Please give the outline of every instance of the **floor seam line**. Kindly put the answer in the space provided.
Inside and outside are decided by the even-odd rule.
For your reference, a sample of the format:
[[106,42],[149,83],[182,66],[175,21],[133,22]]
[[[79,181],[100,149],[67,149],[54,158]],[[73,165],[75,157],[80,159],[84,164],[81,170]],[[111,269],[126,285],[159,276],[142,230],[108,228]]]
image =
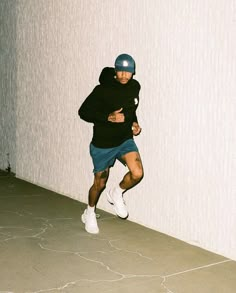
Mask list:
[[213,266],[214,266],[225,263],[230,262],[232,262],[232,260],[228,259],[220,262],[213,263],[206,265],[194,268],[188,270],[182,271],[167,275],[161,277],[166,278],[168,278],[174,276],[179,275],[193,271],[194,271],[206,268]]

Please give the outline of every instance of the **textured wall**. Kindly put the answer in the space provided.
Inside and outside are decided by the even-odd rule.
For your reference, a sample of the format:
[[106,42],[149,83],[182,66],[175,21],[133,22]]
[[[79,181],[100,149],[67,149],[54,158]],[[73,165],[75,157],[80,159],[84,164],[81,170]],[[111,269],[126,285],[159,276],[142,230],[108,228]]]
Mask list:
[[4,170],[10,166],[12,171],[15,172],[16,164],[16,24],[15,1],[4,1],[0,1],[0,169]]
[[[145,176],[142,182],[126,195],[131,220],[205,248],[236,259],[236,218],[234,165],[233,161],[235,121],[235,82],[236,78],[235,53],[235,25],[236,17],[235,1],[211,0],[181,0],[177,1],[135,0],[125,1],[103,0],[84,1],[70,0],[42,0],[38,1],[22,0],[17,2],[17,142],[17,176],[80,200],[86,202],[88,189],[92,182],[92,166],[88,151],[88,145],[91,138],[92,126],[80,120],[77,115],[77,110],[84,99],[97,83],[98,77],[103,66],[112,66],[115,57],[122,52],[129,53],[135,57],[137,64],[137,77],[142,86],[140,107],[138,111],[139,120],[143,129],[142,133],[136,140],[139,146],[145,168]],[[108,186],[118,183],[125,170],[118,162],[112,170]],[[102,196],[98,207],[110,211],[110,207]]]

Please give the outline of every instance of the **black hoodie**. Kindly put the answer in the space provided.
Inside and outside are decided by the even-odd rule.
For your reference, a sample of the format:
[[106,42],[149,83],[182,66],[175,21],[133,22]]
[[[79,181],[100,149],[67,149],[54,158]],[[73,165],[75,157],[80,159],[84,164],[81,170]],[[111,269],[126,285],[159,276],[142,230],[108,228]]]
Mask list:
[[[78,111],[80,118],[88,122],[94,123],[93,132],[92,144],[97,147],[102,148],[109,148],[118,146],[128,139],[133,138],[132,126],[133,122],[137,122],[136,110],[139,103],[139,98],[140,84],[135,80],[133,78],[129,80],[127,84],[120,84],[115,78],[115,69],[110,67],[105,67],[102,71],[99,78],[100,84],[96,86],[90,95],[85,100]],[[119,109],[122,108],[122,114],[123,112],[126,120],[122,123],[116,123],[108,121],[109,114]]]

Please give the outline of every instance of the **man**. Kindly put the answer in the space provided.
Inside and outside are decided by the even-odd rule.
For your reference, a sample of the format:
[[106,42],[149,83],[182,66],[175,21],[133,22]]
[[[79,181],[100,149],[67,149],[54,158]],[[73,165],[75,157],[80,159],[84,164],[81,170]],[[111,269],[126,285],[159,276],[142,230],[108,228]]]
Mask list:
[[133,139],[133,135],[138,135],[141,131],[137,118],[136,112],[139,102],[139,98],[140,84],[132,78],[135,73],[135,61],[129,54],[120,54],[115,61],[115,68],[111,67],[105,67],[102,71],[99,78],[100,84],[96,86],[92,92],[86,99],[81,106],[79,110],[79,115],[81,119],[94,124],[93,131],[93,137],[90,146],[90,154],[92,158],[94,167],[94,181],[89,191],[88,200],[88,205],[81,218],[87,232],[95,234],[99,233],[95,211],[100,195],[105,188],[110,169],[114,164],[117,159],[130,169],[118,185],[107,193],[107,198],[110,204],[112,204],[117,215],[121,218],[126,219],[128,215],[127,207],[123,199],[124,192],[135,186],[143,178],[143,168],[138,149]]

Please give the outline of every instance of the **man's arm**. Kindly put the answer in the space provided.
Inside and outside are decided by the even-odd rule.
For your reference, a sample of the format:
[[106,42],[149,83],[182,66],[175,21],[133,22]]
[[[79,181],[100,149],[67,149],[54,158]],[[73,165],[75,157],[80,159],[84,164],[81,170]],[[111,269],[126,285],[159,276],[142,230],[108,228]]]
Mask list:
[[81,119],[86,120],[84,121],[94,123],[97,122],[103,122],[107,121],[108,117],[108,113],[107,113],[103,110],[102,106],[99,102],[99,86],[97,86],[93,91],[85,100],[82,104],[78,111],[78,115],[79,115]]
[[139,98],[140,97],[136,98],[137,102],[137,104],[134,114],[133,118],[133,122],[132,127],[133,135],[136,136],[140,134],[142,129],[139,125],[138,120],[136,113],[137,108],[139,103]]
[[136,136],[140,134],[142,129],[137,122],[133,122],[132,127],[133,135]]

